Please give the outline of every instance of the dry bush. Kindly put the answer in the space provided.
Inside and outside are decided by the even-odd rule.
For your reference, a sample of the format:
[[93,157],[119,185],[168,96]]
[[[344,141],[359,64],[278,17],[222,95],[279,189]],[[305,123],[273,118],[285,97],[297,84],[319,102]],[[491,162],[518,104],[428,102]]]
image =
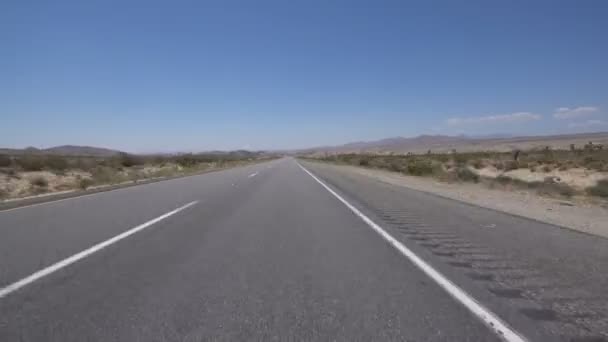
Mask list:
[[520,163],[519,161],[512,160],[504,162],[504,170],[507,171],[515,170],[520,168]]
[[465,167],[460,167],[458,168],[457,168],[455,173],[457,177],[458,180],[466,182],[472,182],[476,183],[479,182],[480,176],[475,173],[469,169]]
[[15,159],[15,163],[24,171],[39,171],[43,170],[45,163],[44,157],[36,155],[25,155],[19,157]]
[[553,171],[553,166],[549,165],[543,165],[542,170],[543,172],[547,173]]
[[78,182],[78,186],[80,189],[85,190],[94,184],[94,181],[90,178],[81,178]]
[[115,157],[119,165],[125,167],[131,167],[141,165],[143,165],[145,162],[144,158],[134,155],[126,153],[121,153],[116,157]]
[[481,159],[475,159],[472,164],[475,169],[481,169],[485,167],[484,161]]
[[12,161],[10,157],[6,155],[0,155],[0,167],[9,167],[12,165]]
[[67,157],[57,156],[48,156],[43,159],[44,167],[46,169],[48,169],[52,171],[57,171],[62,172],[66,170],[69,166]]
[[503,186],[507,186],[524,189],[535,190],[538,194],[552,196],[557,196],[570,197],[576,194],[576,191],[571,187],[566,184],[557,182],[551,177],[547,177],[544,181],[528,182],[502,175],[490,181],[492,188],[495,184],[499,184]]
[[108,184],[117,183],[119,178],[118,174],[118,170],[110,167],[105,166],[101,166],[91,170],[92,179],[95,184]]
[[548,195],[553,196],[558,195],[566,197],[571,197],[576,193],[575,190],[566,184],[554,181],[552,177],[548,177],[542,182],[532,182],[535,186],[538,193],[542,195]]
[[36,187],[40,188],[44,188],[48,187],[48,180],[45,178],[41,176],[36,176],[38,177],[35,177],[30,180],[30,184]]
[[596,185],[587,189],[587,192],[589,195],[596,196],[604,198],[608,198],[608,179],[603,179],[605,180],[600,180]]

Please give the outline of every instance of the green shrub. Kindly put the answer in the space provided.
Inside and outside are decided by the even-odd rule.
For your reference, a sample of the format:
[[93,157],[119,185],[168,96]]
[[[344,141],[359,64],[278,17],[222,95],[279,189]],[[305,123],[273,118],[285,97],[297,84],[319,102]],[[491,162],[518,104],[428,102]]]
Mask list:
[[606,198],[608,198],[608,179],[606,179],[598,181],[596,185],[587,189],[587,193],[590,195],[595,196]]
[[406,171],[409,174],[417,176],[423,176],[430,175],[434,173],[434,168],[432,162],[429,160],[424,160],[418,159],[416,160],[412,160],[407,163]]

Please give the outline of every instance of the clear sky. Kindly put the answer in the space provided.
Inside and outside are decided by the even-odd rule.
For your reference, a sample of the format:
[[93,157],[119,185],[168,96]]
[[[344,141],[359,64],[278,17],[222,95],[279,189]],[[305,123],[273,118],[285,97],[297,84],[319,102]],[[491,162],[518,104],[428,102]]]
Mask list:
[[14,147],[82,144],[122,149],[135,152],[292,148],[422,134],[525,134],[608,131],[608,0],[539,1],[353,1],[312,0],[302,1],[44,1],[6,0],[0,2],[0,147]]

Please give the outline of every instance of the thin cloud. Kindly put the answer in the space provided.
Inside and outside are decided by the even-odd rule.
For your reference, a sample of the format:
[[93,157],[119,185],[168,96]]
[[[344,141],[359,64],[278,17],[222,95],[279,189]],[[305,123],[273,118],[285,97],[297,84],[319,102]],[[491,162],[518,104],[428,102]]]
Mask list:
[[569,123],[568,126],[570,128],[590,128],[608,125],[608,122],[600,120],[586,120],[588,121],[581,122],[577,122]]
[[518,112],[514,113],[497,115],[482,116],[480,117],[450,118],[446,120],[447,125],[451,126],[474,125],[494,124],[509,123],[519,123],[533,121],[541,119],[541,115],[528,112]]
[[598,111],[599,108],[591,106],[584,106],[580,107],[572,108],[565,107],[561,107],[556,109],[553,115],[554,118],[562,120],[573,119],[584,117],[592,114]]

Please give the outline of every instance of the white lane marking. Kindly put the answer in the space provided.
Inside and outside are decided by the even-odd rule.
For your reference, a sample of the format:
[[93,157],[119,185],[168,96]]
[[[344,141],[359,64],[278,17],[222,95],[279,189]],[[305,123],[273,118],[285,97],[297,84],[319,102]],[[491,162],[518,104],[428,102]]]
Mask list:
[[167,213],[133,228],[114,237],[100,243],[47,267],[3,288],[0,288],[0,299],[48,275],[72,264],[108,246],[119,241],[144,229],[187,208],[199,202],[198,201],[194,201],[187,204]]
[[255,172],[251,174],[247,177],[250,178],[251,178],[257,175],[258,173],[259,172]]
[[378,225],[348,202],[304,167],[298,163],[302,169],[360,218],[383,238],[439,285],[455,299],[463,305],[501,338],[509,342],[524,342],[528,340],[513,329],[493,312],[485,307],[471,296],[422,259]]

